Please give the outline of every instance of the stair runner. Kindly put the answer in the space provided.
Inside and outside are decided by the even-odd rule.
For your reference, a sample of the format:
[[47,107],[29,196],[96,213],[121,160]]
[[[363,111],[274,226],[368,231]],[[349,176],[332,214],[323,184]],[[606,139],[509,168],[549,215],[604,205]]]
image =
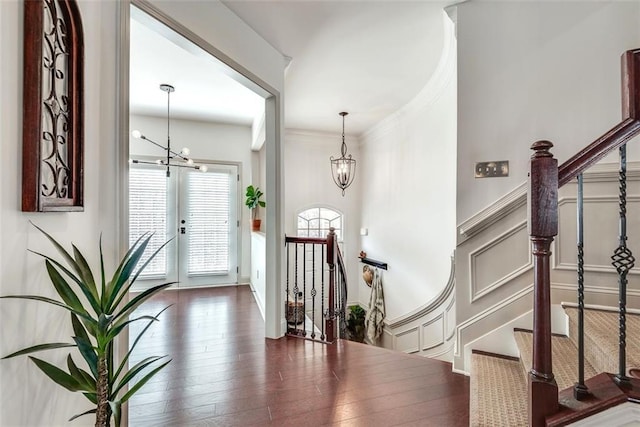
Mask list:
[[[502,426],[527,426],[527,376],[532,362],[532,332],[523,330],[515,330],[514,334],[520,353],[520,359],[477,352],[472,353],[470,392],[470,425],[475,427]],[[585,378],[588,379],[601,372],[618,373],[618,313],[598,310],[585,310]],[[564,307],[569,319],[569,337],[556,335],[552,337],[553,370],[559,390],[572,387],[577,380],[577,309]],[[640,315],[627,314],[627,368],[629,375],[639,377],[640,359]]]

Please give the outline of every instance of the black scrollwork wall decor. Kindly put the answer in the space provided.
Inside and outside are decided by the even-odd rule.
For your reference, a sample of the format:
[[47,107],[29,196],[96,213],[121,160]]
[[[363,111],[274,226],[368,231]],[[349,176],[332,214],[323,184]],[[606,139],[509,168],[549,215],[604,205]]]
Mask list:
[[84,56],[82,23],[78,7],[74,0],[25,0],[24,5],[23,163],[22,210],[30,212],[61,211],[83,211],[83,171],[84,131],[83,76]]

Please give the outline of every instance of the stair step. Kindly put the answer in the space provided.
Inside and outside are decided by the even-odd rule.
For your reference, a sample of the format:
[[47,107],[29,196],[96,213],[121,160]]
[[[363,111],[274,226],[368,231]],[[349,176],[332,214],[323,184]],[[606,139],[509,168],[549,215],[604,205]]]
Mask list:
[[[598,372],[618,373],[619,368],[618,359],[618,313],[594,309],[585,309],[585,356]],[[627,314],[626,349],[626,363],[627,373],[640,368],[640,315]],[[577,329],[578,309],[571,307],[563,307],[569,318],[569,328],[571,341],[577,342]]]
[[[571,387],[577,382],[578,376],[578,349],[569,337],[555,334],[552,337],[552,357],[553,371],[559,390],[561,390]],[[532,344],[533,335],[531,331],[520,329],[514,329],[514,336],[520,352],[520,358],[526,378],[532,365],[533,342]],[[585,378],[589,378],[596,375],[596,371],[589,361],[585,359]]]
[[508,427],[527,426],[527,383],[522,374],[522,368],[519,360],[514,358],[474,351],[471,358],[470,397],[470,426],[476,427],[501,426]]

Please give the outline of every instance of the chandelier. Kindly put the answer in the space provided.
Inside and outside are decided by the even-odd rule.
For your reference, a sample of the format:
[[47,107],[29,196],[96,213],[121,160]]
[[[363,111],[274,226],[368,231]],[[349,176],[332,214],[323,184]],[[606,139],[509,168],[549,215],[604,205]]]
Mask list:
[[207,172],[207,165],[196,165],[190,157],[189,159],[190,150],[186,147],[182,148],[180,152],[176,152],[171,149],[170,130],[170,94],[175,91],[174,87],[168,84],[161,84],[160,89],[167,93],[167,145],[166,147],[150,139],[137,130],[133,130],[131,134],[134,138],[145,140],[166,151],[164,157],[153,162],[151,161],[132,159],[130,163],[139,164],[151,164],[166,167],[166,176],[170,178],[170,167],[176,167],[191,168],[199,170],[202,172]]
[[347,157],[347,147],[345,141],[345,134],[344,130],[345,116],[349,114],[346,112],[340,112],[339,115],[342,116],[343,123],[342,124],[342,133],[341,156],[338,158],[330,157],[332,176],[335,183],[342,191],[342,195],[344,196],[346,188],[350,186],[355,177],[356,161],[350,154]]

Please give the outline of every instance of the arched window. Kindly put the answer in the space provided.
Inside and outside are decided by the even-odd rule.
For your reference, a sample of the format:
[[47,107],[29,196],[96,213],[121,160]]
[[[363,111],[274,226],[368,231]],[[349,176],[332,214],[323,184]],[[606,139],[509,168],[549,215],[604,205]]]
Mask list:
[[343,217],[341,213],[330,208],[324,207],[313,207],[299,212],[297,219],[297,235],[300,237],[317,237],[324,238],[329,232],[329,228],[334,227],[337,240],[342,242]]

